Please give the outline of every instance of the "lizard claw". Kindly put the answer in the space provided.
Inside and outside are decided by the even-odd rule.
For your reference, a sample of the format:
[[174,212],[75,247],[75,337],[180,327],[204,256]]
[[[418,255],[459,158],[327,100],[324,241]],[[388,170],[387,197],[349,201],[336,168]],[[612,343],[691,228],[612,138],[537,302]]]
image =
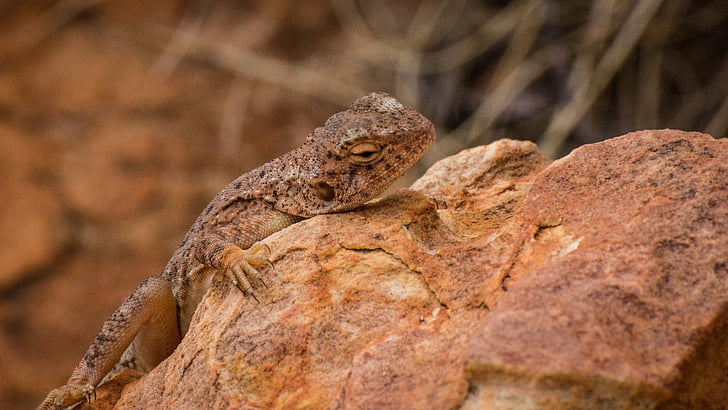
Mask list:
[[270,261],[269,256],[271,251],[268,245],[261,241],[255,243],[247,249],[248,254],[249,253],[247,261],[254,266],[262,266],[266,265],[272,268],[274,267],[273,263]]
[[258,271],[254,266],[272,265],[267,256],[269,249],[263,242],[258,242],[245,251],[234,245],[228,245],[225,250],[225,255],[223,258],[223,268],[226,275],[234,285],[246,294],[251,295],[258,303],[259,301],[254,292],[250,279],[254,279],[267,288],[267,285]]
[[[239,263],[234,265],[230,268],[225,270],[226,275],[234,285],[246,294],[251,295],[258,303],[259,301],[255,295],[252,285],[246,276],[246,273],[259,279],[260,277],[257,271],[253,268],[245,261],[241,260]],[[254,273],[250,273],[244,266],[245,263]]]
[[41,410],[54,409],[59,410],[73,405],[85,399],[86,403],[90,403],[96,399],[96,388],[90,384],[82,385],[68,384],[52,390],[36,410]]
[[[271,251],[269,247],[266,243],[262,242],[256,242],[247,250],[253,253],[250,255],[255,259],[250,263],[257,264],[260,266],[266,265],[273,270],[277,269],[269,257]],[[258,278],[264,287],[268,288],[267,284],[263,281],[262,277]]]

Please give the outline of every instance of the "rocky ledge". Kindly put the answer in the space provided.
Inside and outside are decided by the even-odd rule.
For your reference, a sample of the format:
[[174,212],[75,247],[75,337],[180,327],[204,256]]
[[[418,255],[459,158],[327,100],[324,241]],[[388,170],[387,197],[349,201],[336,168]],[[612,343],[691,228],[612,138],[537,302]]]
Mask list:
[[99,389],[96,406],[126,408],[563,408],[709,408],[728,401],[728,142],[698,133],[662,130],[637,132],[574,150],[570,155],[553,162],[543,157],[530,142],[506,140],[471,149],[438,162],[411,187],[353,212],[314,217],[267,238],[275,267],[263,271],[269,288],[259,290],[259,304],[219,280],[200,305],[190,331],[173,355],[146,376],[124,372]]

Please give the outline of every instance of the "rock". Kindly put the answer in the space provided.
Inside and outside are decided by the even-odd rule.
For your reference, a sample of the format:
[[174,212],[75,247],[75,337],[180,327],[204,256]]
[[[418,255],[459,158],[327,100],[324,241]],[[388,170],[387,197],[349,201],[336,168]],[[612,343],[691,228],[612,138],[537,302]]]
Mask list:
[[264,271],[268,289],[259,290],[260,304],[218,279],[198,308],[190,331],[171,357],[123,391],[118,408],[300,408],[546,408],[705,407],[728,400],[728,143],[703,134],[665,130],[639,132],[580,148],[553,163],[538,154],[533,143],[504,140],[468,150],[437,163],[412,187],[353,212],[314,217],[267,238],[275,268]]
[[3,126],[0,130],[0,138],[2,145],[0,153],[0,203],[3,207],[0,216],[0,292],[6,291],[29,277],[33,273],[47,265],[67,246],[69,239],[68,231],[63,214],[64,210],[51,188],[49,165],[52,161],[52,150],[44,143],[26,135],[21,135]]
[[157,164],[163,163],[164,151],[160,151],[153,140],[149,135],[158,135],[162,132],[152,132],[147,125],[128,124],[125,138],[117,138],[112,134],[118,130],[107,129],[99,130],[97,137],[65,153],[63,165],[60,172],[62,188],[70,205],[78,212],[94,221],[107,222],[114,222],[120,225],[122,221],[140,213],[156,192],[160,191],[160,178]]
[[465,407],[477,408],[492,402],[504,407],[587,408],[715,408],[716,403],[728,403],[728,184],[728,142],[697,133],[663,130],[638,132],[574,150],[570,155],[553,163],[536,177],[521,209],[523,243],[510,271],[509,290],[472,340],[468,353],[467,376],[476,391],[465,400]]
[[104,388],[97,391],[96,397],[93,403],[93,408],[96,410],[110,410],[114,408],[126,386],[132,384],[142,377],[142,373],[127,369],[119,373],[111,380],[104,384]]

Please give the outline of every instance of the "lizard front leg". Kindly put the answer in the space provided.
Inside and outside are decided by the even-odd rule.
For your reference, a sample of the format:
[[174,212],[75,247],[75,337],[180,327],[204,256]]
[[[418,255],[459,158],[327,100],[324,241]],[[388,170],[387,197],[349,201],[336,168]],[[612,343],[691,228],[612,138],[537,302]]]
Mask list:
[[133,343],[135,364],[142,370],[150,370],[170,354],[179,343],[180,339],[178,327],[176,305],[169,282],[159,276],[151,276],[142,282],[139,286],[103,324],[102,328],[65,385],[50,392],[38,409],[58,409],[69,406],[84,400],[90,401],[95,395],[95,388],[116,364],[129,345]]
[[195,246],[195,258],[203,265],[190,272],[192,276],[200,273],[199,268],[204,271],[204,267],[212,268],[224,274],[240,289],[244,292],[255,297],[250,278],[266,285],[256,268],[269,264],[267,256],[268,250],[267,246],[260,241],[272,234],[304,218],[273,209],[270,205],[252,204],[244,202],[237,202],[226,207],[225,211],[230,214],[234,214],[237,206],[245,217],[234,219],[230,222],[221,226],[205,235]]
[[180,328],[183,335],[187,332],[190,323],[197,306],[209,287],[213,276],[217,273],[223,274],[240,290],[258,300],[254,292],[256,282],[266,287],[265,283],[257,268],[271,264],[267,256],[269,252],[268,246],[259,241],[304,218],[278,211],[268,206],[239,202],[224,209],[228,212],[234,214],[236,206],[246,214],[235,218],[231,221],[208,232],[195,242],[192,255],[198,263],[185,275],[178,300],[180,312]]
[[[260,267],[271,264],[268,258],[269,249],[263,242],[256,242],[251,245],[244,243],[240,243],[235,239],[240,238],[228,228],[223,233],[217,232],[208,236],[199,243],[197,248],[196,257],[201,263],[190,271],[187,276],[189,289],[199,288],[203,294],[209,284],[210,276],[217,272],[224,274],[233,284],[246,294],[251,296],[257,301],[253,284],[257,282],[267,287],[262,277],[258,271]],[[205,285],[199,286],[202,282]]]

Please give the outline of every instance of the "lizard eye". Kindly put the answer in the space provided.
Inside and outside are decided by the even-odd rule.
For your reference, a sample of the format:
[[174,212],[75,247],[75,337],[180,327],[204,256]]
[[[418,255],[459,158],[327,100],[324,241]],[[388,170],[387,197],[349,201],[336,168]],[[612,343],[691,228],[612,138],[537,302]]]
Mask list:
[[313,186],[316,193],[321,199],[328,202],[334,199],[335,195],[333,187],[327,183],[322,181],[317,181]]
[[379,160],[382,156],[382,148],[380,145],[370,142],[363,142],[353,146],[349,151],[349,156],[353,163],[360,165],[369,165]]

